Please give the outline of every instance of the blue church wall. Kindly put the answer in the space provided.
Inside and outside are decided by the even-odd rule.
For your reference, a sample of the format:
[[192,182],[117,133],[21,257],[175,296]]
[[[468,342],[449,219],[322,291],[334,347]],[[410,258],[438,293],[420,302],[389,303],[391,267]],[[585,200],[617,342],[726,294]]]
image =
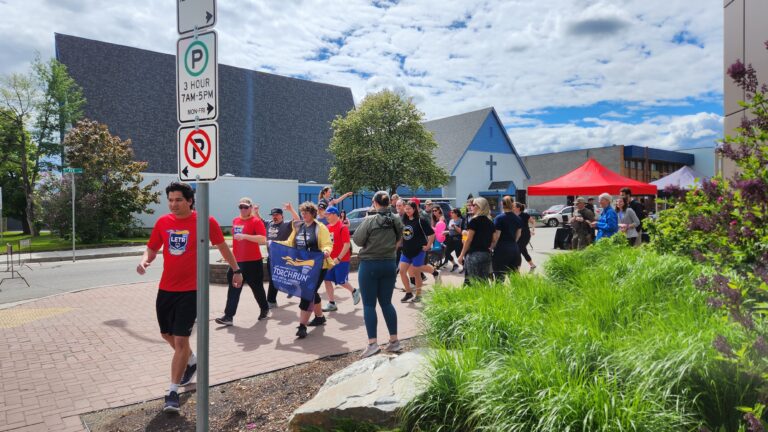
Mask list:
[[487,152],[512,154],[513,152],[504,134],[504,132],[491,111],[486,118],[483,124],[479,129],[469,146],[467,150]]

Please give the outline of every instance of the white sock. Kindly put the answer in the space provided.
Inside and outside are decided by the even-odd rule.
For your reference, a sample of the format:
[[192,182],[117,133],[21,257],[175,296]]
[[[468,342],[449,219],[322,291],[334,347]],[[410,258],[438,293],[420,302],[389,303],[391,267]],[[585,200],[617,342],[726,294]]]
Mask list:
[[195,365],[197,360],[195,355],[194,352],[192,352],[188,360],[188,366]]
[[177,392],[178,394],[178,389],[179,385],[174,383],[171,383],[169,387],[169,394],[172,392]]

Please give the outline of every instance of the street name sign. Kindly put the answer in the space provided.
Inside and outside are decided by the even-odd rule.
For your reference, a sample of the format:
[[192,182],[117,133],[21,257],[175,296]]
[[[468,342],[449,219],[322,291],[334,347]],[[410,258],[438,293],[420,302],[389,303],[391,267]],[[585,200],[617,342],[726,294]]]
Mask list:
[[218,95],[217,74],[218,70],[217,51],[217,35],[215,31],[210,31],[199,35],[180,38],[177,42],[177,113],[179,123],[189,123],[208,120],[215,121],[218,117]]
[[198,129],[193,126],[181,126],[178,130],[178,147],[179,179],[184,182],[211,182],[216,180],[219,172],[218,157],[218,124],[213,122],[198,125]]
[[72,173],[79,174],[83,173],[83,168],[76,168],[70,167],[66,167],[64,168],[63,169],[63,173]]
[[178,34],[192,33],[195,29],[200,30],[215,26],[217,17],[216,4],[215,0],[177,0],[177,18]]

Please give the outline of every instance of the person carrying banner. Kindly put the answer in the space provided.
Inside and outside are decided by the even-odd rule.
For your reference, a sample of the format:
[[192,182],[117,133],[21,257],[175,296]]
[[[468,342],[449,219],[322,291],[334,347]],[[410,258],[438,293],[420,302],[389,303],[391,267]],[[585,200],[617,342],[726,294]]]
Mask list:
[[358,277],[364,308],[364,320],[369,343],[360,355],[364,358],[379,353],[380,349],[377,340],[377,319],[376,304],[378,300],[389,334],[389,343],[384,350],[388,352],[398,352],[402,351],[397,334],[397,315],[392,300],[396,277],[395,249],[403,234],[403,224],[399,218],[392,215],[389,209],[390,203],[388,193],[380,190],[372,197],[375,214],[365,218],[353,235],[354,242],[361,248],[358,253],[359,261]]
[[327,226],[329,230],[333,244],[333,248],[330,257],[335,265],[325,273],[324,282],[329,302],[321,309],[325,312],[337,311],[337,306],[335,302],[334,289],[334,285],[338,285],[348,290],[352,295],[354,306],[360,302],[360,293],[350,284],[348,279],[351,255],[351,246],[349,230],[347,226],[343,224],[339,217],[339,211],[336,207],[332,206],[326,209],[326,216],[329,223]]
[[[196,358],[190,347],[189,340],[197,313],[197,232],[197,214],[194,210],[194,191],[189,184],[172,182],[165,189],[170,213],[160,217],[155,224],[140,262],[136,268],[137,274],[144,275],[148,266],[155,260],[159,250],[163,249],[163,269],[155,305],[157,318],[162,338],[173,348],[174,352],[171,364],[171,383],[165,398],[163,411],[169,413],[178,413],[180,409],[178,388],[189,383],[197,370]],[[210,242],[217,247],[233,273],[232,285],[236,287],[241,286],[243,281],[242,272],[236,260],[225,241],[221,228],[214,218],[210,217],[208,222]],[[207,324],[207,317],[203,322]]]
[[[321,301],[318,291],[322,283],[327,270],[333,266],[329,257],[333,248],[328,229],[324,224],[317,222],[317,208],[312,202],[305,202],[299,206],[300,219],[295,219],[292,223],[293,229],[287,241],[278,241],[277,243],[296,248],[323,253],[324,257],[322,270],[317,281],[311,281],[314,285],[314,300],[312,301],[302,298],[299,305],[300,311],[300,320],[296,336],[301,339],[307,336],[307,326],[317,326],[326,324],[326,319],[322,310]],[[315,317],[310,323],[309,319],[312,314],[312,304],[314,308]],[[286,208],[292,211],[290,204]]]
[[[260,308],[259,320],[266,318],[269,310],[266,296],[263,285],[263,263],[260,246],[266,243],[266,231],[263,221],[258,217],[254,217],[252,213],[253,204],[250,198],[244,197],[239,200],[238,208],[241,214],[232,220],[233,248],[233,253],[242,271],[244,281],[248,283]],[[234,287],[232,283],[233,273],[230,268],[227,274],[227,278],[229,285],[224,315],[215,319],[216,323],[226,326],[232,326],[234,317],[236,313],[243,287]]]
[[[292,224],[284,220],[283,214],[283,210],[279,208],[273,208],[270,212],[271,220],[266,223],[267,241],[268,243],[274,241],[284,241],[288,239],[292,230]],[[269,284],[267,292],[267,298],[268,308],[271,309],[277,308],[277,289],[272,281],[271,272],[268,271],[268,276]],[[270,263],[270,258],[268,255],[267,260],[267,269],[271,268]]]

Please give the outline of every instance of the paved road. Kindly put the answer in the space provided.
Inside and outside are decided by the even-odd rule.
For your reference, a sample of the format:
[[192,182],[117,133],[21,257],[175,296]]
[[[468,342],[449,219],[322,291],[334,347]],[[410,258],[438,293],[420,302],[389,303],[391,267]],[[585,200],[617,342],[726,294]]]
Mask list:
[[[46,263],[33,263],[21,268],[19,272],[31,286],[27,287],[21,279],[6,280],[0,284],[0,308],[22,301],[41,298],[57,294],[113,285],[141,282],[154,282],[159,280],[162,267],[162,255],[158,255],[145,276],[139,276],[135,271],[135,267],[139,260],[138,256],[83,260],[75,262],[65,261]],[[555,229],[543,227],[538,227],[532,239],[533,252],[531,252],[535,263],[544,262],[549,255],[557,252],[552,249]],[[211,250],[210,261],[215,262],[221,258],[217,250]],[[1,278],[11,277],[9,273],[0,272]],[[523,271],[528,271],[527,264],[523,263]],[[0,270],[6,267],[2,264]]]

